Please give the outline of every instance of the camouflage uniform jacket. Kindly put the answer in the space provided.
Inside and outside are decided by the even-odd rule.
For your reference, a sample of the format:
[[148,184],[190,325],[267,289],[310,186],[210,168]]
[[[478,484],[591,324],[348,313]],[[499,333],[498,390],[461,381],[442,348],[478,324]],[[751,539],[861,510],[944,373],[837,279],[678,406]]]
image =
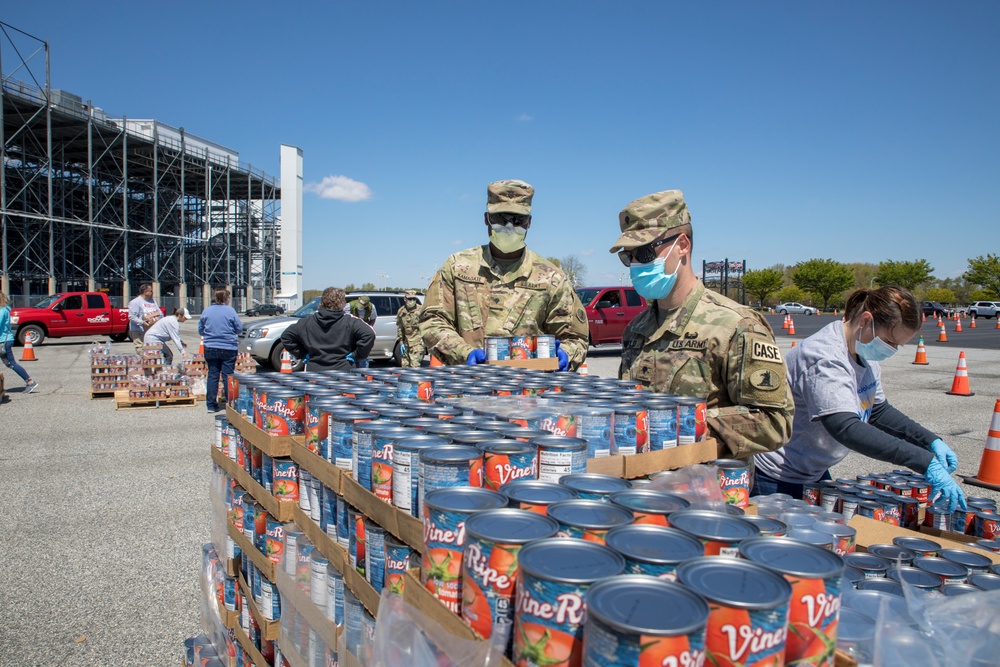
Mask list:
[[406,349],[402,356],[403,366],[412,367],[419,367],[425,353],[419,326],[420,306],[411,310],[403,306],[397,312],[396,318],[397,328],[397,338]]
[[678,309],[662,313],[655,302],[633,320],[625,330],[619,378],[639,380],[645,388],[661,393],[705,398],[707,402],[707,425],[711,435],[719,440],[719,455],[744,459],[752,454],[779,449],[790,438],[793,420],[794,403],[786,378],[786,367],[768,323],[754,311],[707,289],[700,281]]
[[456,253],[446,260],[427,291],[421,311],[421,331],[425,345],[431,353],[446,364],[464,364],[473,348],[485,348],[486,336],[536,335],[549,334],[561,340],[561,349],[568,354],[571,369],[576,370],[586,359],[589,330],[586,313],[567,276],[555,265],[526,248],[521,259],[504,269],[493,260],[488,244]]

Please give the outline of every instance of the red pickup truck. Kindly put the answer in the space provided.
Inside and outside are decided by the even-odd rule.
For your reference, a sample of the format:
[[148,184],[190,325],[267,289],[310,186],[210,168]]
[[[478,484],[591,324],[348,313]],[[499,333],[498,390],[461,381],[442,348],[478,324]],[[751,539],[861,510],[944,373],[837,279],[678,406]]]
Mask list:
[[46,337],[87,336],[110,336],[113,341],[120,342],[128,338],[129,321],[127,308],[112,307],[108,295],[100,292],[68,292],[48,296],[30,307],[11,309],[11,325],[16,328],[16,340],[22,344],[29,338],[34,346],[40,345]]
[[583,287],[575,290],[586,310],[590,332],[590,345],[611,343],[620,345],[625,326],[647,307],[645,299],[638,294],[633,287]]

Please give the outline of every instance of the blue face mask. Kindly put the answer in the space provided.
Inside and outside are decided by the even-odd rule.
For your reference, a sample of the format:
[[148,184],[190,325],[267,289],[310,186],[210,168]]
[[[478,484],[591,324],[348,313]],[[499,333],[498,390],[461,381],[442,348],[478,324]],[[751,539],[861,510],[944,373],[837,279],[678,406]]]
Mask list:
[[859,339],[856,344],[855,349],[859,357],[867,361],[876,362],[880,362],[889,358],[895,354],[898,349],[885,342],[879,337],[875,335],[874,320],[872,321],[873,340],[867,343],[863,343]]
[[677,242],[676,239],[670,249],[664,257],[656,259],[652,262],[643,264],[634,263],[630,265],[630,275],[631,281],[637,292],[644,298],[648,300],[654,300],[666,298],[671,292],[676,282],[677,276],[677,268],[670,274],[665,274],[665,259],[673,249]]

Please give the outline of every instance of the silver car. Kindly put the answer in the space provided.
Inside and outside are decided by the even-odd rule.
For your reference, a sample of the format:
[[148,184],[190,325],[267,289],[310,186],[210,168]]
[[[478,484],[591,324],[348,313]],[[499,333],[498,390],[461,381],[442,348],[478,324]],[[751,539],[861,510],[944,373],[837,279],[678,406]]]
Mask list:
[[816,309],[796,302],[787,302],[775,306],[775,311],[780,314],[802,314],[810,316],[816,313]]
[[[280,339],[283,332],[292,324],[302,318],[313,314],[318,310],[320,299],[317,297],[289,315],[269,319],[253,323],[247,326],[239,337],[239,350],[249,352],[257,361],[271,365],[275,369],[280,368],[282,354],[284,347]],[[363,295],[368,295],[375,307],[377,316],[375,325],[376,341],[369,358],[374,361],[383,360],[393,360],[396,364],[400,364],[401,356],[397,337],[396,314],[404,304],[405,294],[400,292],[351,292],[347,294],[348,303]],[[292,364],[294,370],[301,370],[303,365],[302,361],[293,357]],[[418,300],[423,301],[422,295],[418,295]]]

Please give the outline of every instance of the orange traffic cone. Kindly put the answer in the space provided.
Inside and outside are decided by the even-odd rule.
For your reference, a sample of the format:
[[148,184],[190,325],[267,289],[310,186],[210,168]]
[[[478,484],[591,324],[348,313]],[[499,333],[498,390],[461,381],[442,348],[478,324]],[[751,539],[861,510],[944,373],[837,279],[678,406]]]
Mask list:
[[27,361],[37,361],[34,351],[32,343],[30,338],[25,338],[22,354],[20,361],[24,362]]
[[1000,492],[1000,398],[995,405],[978,473],[975,477],[963,476],[964,482]]
[[793,349],[796,345],[796,341],[792,341],[791,346]]
[[977,328],[976,322],[976,318],[971,318],[969,328]]
[[430,367],[438,367],[444,365],[442,361],[434,355],[432,353],[430,356]]
[[292,373],[293,371],[291,363],[291,355],[287,350],[283,350],[281,356],[281,362],[280,373]]
[[940,332],[938,337],[937,342],[947,342],[946,330],[942,323],[940,327]]
[[941,316],[939,314],[937,324],[938,328],[939,327],[943,325],[943,321]]
[[920,365],[929,365],[926,354],[923,337],[921,336],[918,340],[918,344],[915,359],[911,364]]
[[782,328],[786,330],[789,328],[789,324],[790,316],[786,314],[784,317],[783,322]]
[[589,371],[588,370],[586,362],[582,363],[578,369],[578,374],[583,375],[589,375]]
[[970,388],[966,363],[965,351],[961,351],[959,357],[957,366],[951,390],[945,393],[952,395],[965,396],[973,396],[974,394]]
[[961,319],[957,319],[956,322],[955,332],[958,333],[958,332],[962,332],[962,328]]
[[996,327],[995,327],[996,329],[1000,329],[1000,317],[998,317],[997,320]]
[[203,355],[204,355],[205,351],[204,346],[204,338],[203,335],[200,339],[200,342],[198,354]]
[[788,335],[792,336],[796,335],[794,324],[794,320],[791,319],[789,320]]

